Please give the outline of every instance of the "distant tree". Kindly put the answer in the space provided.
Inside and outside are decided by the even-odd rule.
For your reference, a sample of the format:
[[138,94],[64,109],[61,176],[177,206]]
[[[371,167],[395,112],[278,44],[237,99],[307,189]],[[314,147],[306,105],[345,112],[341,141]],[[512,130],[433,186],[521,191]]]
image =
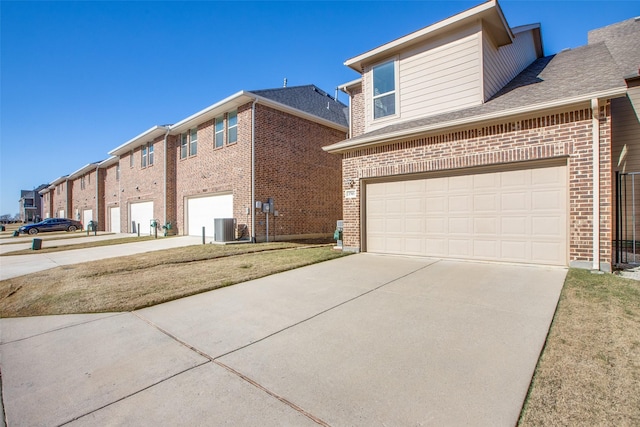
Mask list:
[[11,221],[12,219],[12,215],[8,214],[3,214],[1,215],[0,216],[0,222],[5,223],[7,223]]

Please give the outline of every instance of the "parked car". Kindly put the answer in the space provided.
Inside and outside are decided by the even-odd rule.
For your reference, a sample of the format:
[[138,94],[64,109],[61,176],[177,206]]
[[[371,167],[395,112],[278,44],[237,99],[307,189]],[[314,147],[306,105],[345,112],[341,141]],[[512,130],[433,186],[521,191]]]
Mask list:
[[40,232],[55,231],[66,231],[73,232],[77,230],[82,230],[83,226],[81,222],[66,218],[48,218],[40,222],[22,226],[18,229],[20,233],[34,235]]

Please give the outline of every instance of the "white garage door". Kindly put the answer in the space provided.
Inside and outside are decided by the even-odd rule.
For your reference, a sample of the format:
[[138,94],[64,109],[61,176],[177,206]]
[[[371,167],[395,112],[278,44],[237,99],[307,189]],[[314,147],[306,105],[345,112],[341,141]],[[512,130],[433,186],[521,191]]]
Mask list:
[[109,209],[110,215],[110,231],[114,233],[119,233],[121,232],[120,227],[120,207],[112,207]]
[[93,212],[90,208],[89,210],[83,210],[82,217],[82,223],[85,229],[89,228],[88,227],[89,222],[93,220]]
[[132,203],[130,206],[130,230],[133,234],[138,232],[137,227],[140,226],[140,235],[151,235],[151,230],[150,223],[153,218],[153,201],[146,202]]
[[437,257],[560,265],[567,265],[567,217],[566,166],[550,167],[381,183],[371,183],[366,186],[366,250],[370,252],[417,255]]
[[187,226],[188,234],[202,236],[202,227],[205,227],[205,235],[212,237],[214,234],[214,218],[233,218],[233,195],[229,194],[227,195],[222,195],[192,198],[187,199]]

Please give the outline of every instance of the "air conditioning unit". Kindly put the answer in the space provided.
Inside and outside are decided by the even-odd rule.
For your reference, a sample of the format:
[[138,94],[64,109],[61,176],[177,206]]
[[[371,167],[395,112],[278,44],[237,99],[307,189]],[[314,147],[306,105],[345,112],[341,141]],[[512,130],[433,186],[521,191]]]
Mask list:
[[229,242],[235,240],[235,218],[214,218],[214,241],[219,242]]

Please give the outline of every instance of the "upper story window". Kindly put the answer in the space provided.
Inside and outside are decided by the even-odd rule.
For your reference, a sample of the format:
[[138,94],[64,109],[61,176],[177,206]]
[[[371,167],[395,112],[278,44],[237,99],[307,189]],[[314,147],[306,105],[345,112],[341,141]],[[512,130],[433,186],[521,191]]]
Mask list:
[[230,144],[237,142],[237,109],[228,114],[228,128],[227,143]]
[[144,168],[147,166],[148,162],[148,150],[146,145],[143,145],[141,148],[141,167]]
[[187,133],[182,133],[181,135],[180,150],[180,158],[183,159],[187,157],[187,153],[188,139]]
[[82,176],[80,180],[80,186],[82,190],[84,190],[86,185],[85,184],[85,176]]
[[119,181],[120,177],[120,166],[119,162],[116,166],[116,181]]
[[396,114],[396,96],[395,61],[390,61],[383,64],[373,67],[372,71],[373,77],[373,111],[374,119],[376,119]]
[[130,155],[130,167],[133,168],[134,166],[134,155],[133,157],[134,152],[135,151],[131,150]]
[[154,144],[150,142],[148,145],[148,165],[153,165],[154,163]]
[[197,128],[190,130],[189,152],[189,155],[192,156],[197,154]]
[[215,135],[214,146],[215,148],[219,148],[223,146],[224,140],[224,118],[222,117],[217,117],[215,120]]

